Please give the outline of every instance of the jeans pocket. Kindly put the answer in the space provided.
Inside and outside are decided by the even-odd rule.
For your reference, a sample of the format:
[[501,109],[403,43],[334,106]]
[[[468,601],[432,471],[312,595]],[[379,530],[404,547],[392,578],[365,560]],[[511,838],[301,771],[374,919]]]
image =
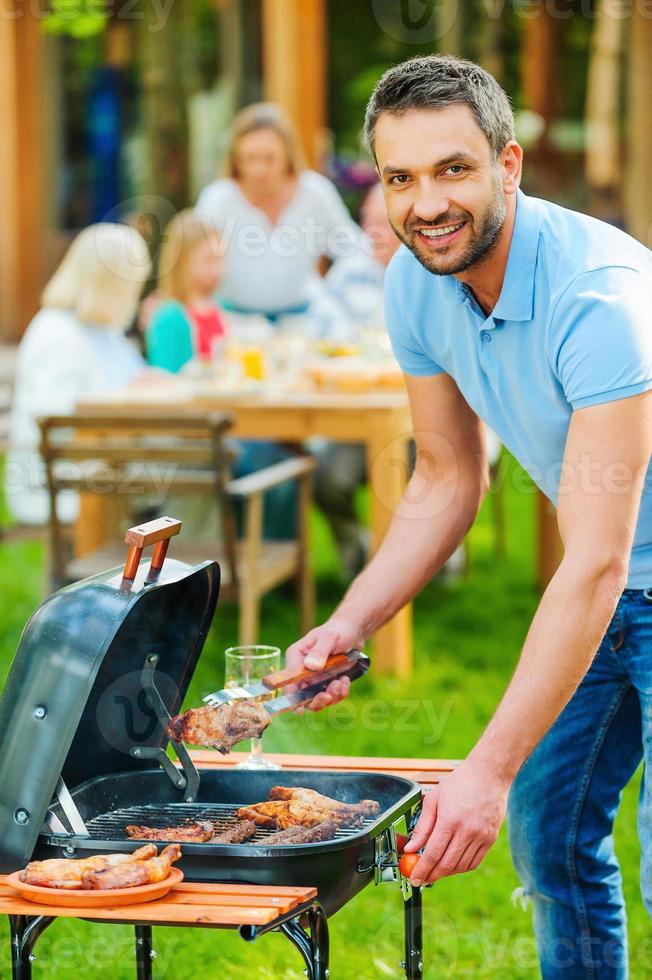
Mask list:
[[612,619],[607,629],[605,638],[608,641],[611,652],[615,652],[623,647],[625,640],[625,631],[624,626],[620,612],[617,610]]

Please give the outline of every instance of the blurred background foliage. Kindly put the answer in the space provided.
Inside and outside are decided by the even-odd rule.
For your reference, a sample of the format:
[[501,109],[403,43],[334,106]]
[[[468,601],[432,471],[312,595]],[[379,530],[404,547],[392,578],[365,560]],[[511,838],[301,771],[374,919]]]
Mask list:
[[[261,0],[176,0],[168,4],[143,3],[134,8],[138,16],[127,17],[125,4],[94,0],[52,0],[51,12],[42,24],[45,31],[58,34],[66,106],[63,120],[66,146],[64,178],[60,190],[60,227],[78,228],[100,216],[93,202],[93,143],[98,114],[107,103],[93,104],[99,80],[118,93],[109,125],[115,129],[117,178],[116,200],[123,201],[141,193],[161,194],[177,208],[192,203],[199,189],[218,169],[229,119],[242,105],[262,97]],[[365,104],[375,81],[386,68],[408,57],[440,50],[477,60],[494,72],[511,96],[517,113],[518,135],[529,152],[526,183],[532,191],[587,210],[592,203],[583,168],[592,37],[607,7],[615,11],[620,0],[570,0],[559,4],[560,16],[549,16],[547,5],[488,0],[419,0],[424,11],[454,5],[450,29],[423,37],[387,30],[375,3],[328,0],[325,45],[327,61],[328,138],[322,168],[336,180],[353,208],[374,174],[360,142]],[[623,106],[626,48],[621,42],[616,50],[618,105]],[[620,221],[618,203],[603,216]],[[613,118],[621,141],[623,111]],[[609,194],[593,210],[604,211],[614,194]]]

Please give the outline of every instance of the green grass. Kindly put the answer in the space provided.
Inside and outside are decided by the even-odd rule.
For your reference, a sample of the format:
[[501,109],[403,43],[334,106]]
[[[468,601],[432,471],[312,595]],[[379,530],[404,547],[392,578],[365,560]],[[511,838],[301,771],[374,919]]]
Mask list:
[[[369,676],[356,684],[349,700],[324,713],[284,719],[266,734],[265,749],[281,751],[456,758],[464,756],[488,720],[512,670],[537,601],[534,579],[533,494],[517,491],[513,465],[508,472],[508,556],[503,560],[495,559],[490,511],[485,507],[472,533],[473,567],[469,578],[457,584],[431,583],[415,604],[415,674],[407,681]],[[425,977],[530,980],[538,974],[528,911],[513,907],[510,896],[518,885],[503,834],[476,874],[442,881],[424,893]],[[155,938],[157,978],[224,980],[281,980],[302,975],[300,957],[283,936],[269,935],[248,946],[232,933],[203,930],[156,929]],[[402,957],[402,903],[397,887],[388,884],[367,888],[331,921],[332,978],[402,977],[397,963]],[[105,980],[133,978],[131,929],[60,920],[39,940],[36,975],[44,980],[66,980],[74,974]],[[40,600],[43,579],[41,547],[32,543],[0,546],[0,683],[4,678],[24,623]],[[623,868],[629,912],[633,980],[652,975],[652,943],[638,888],[638,848],[634,826],[639,777],[625,792],[617,829],[617,845]],[[222,682],[222,649],[236,641],[235,609],[219,605],[212,633],[188,694],[187,704]],[[314,516],[314,551],[319,581],[319,616],[325,617],[340,595],[334,550],[321,518]],[[287,593],[271,597],[264,603],[262,641],[285,646],[296,637],[297,619],[293,598]],[[8,942],[0,949],[0,977],[9,975]]]

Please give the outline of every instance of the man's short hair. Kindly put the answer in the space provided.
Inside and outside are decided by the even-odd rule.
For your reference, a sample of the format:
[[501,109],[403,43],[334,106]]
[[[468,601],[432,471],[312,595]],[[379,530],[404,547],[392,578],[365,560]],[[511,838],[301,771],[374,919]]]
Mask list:
[[378,118],[384,113],[400,115],[411,110],[435,110],[457,105],[467,105],[474,114],[477,124],[485,135],[496,157],[509,141],[515,139],[513,111],[508,96],[493,76],[474,62],[446,55],[428,55],[409,59],[386,71],[376,84],[366,108],[364,134],[367,147],[375,160],[375,131]]

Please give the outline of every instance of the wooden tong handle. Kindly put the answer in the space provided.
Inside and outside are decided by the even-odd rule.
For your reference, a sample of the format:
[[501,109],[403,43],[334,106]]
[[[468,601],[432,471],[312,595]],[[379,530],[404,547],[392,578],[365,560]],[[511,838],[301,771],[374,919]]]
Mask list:
[[262,679],[262,683],[271,690],[276,690],[284,687],[289,684],[314,683],[318,676],[329,675],[329,680],[345,675],[354,679],[362,675],[368,670],[370,663],[369,658],[360,651],[352,650],[344,654],[338,654],[331,656],[323,667],[316,670],[304,668],[287,667],[282,670],[270,673]]
[[155,545],[150,568],[150,576],[158,574],[161,570],[168,550],[170,539],[180,533],[182,522],[170,517],[163,517],[129,529],[125,536],[125,542],[130,546],[125,565],[123,576],[123,583],[130,583],[134,581],[141,560],[143,549],[151,544]]

